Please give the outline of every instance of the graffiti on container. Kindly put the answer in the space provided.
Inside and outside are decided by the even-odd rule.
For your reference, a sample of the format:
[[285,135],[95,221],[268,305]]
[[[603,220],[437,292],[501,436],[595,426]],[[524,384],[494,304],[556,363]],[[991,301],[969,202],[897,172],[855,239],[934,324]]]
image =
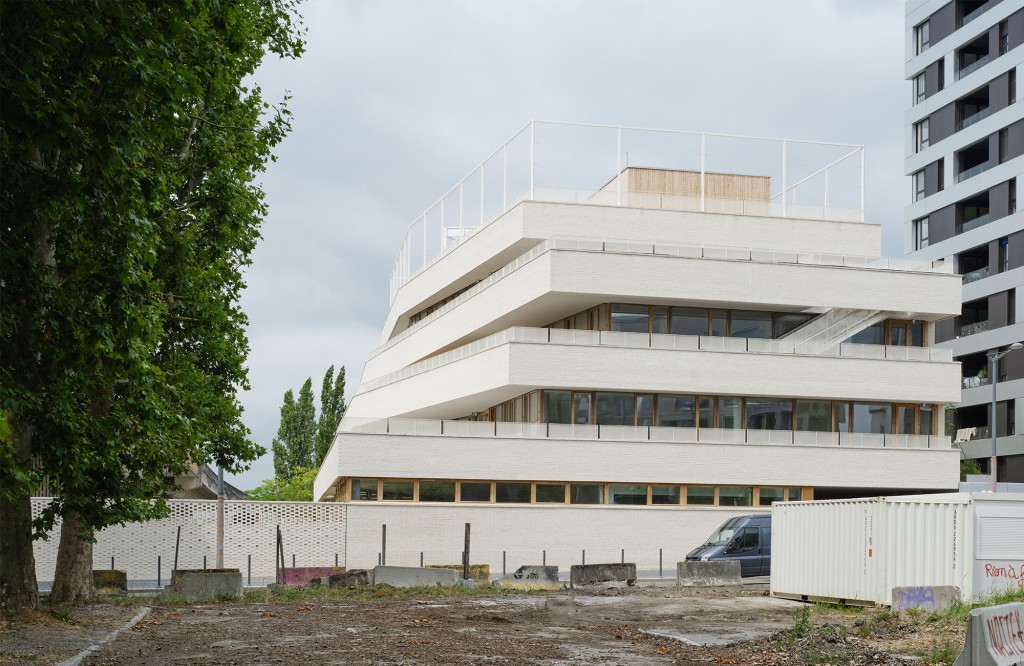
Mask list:
[[897,609],[917,608],[921,609],[936,610],[935,595],[932,587],[922,586],[916,587],[908,587],[895,590],[898,597]]
[[1019,608],[1012,608],[1003,613],[984,618],[986,630],[985,635],[988,642],[988,648],[994,654],[1004,657],[1024,657],[1024,627]]
[[1024,561],[1016,566],[1014,564],[1000,565],[994,565],[990,563],[986,563],[984,569],[985,577],[1004,581],[1014,583],[1019,587],[1024,588]]

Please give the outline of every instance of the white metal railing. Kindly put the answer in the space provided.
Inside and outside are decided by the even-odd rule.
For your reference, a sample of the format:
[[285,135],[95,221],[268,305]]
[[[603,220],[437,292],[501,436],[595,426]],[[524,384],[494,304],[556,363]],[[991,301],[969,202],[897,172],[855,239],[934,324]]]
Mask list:
[[931,449],[947,450],[951,448],[951,438],[947,436],[858,433],[814,432],[810,431],[644,426],[467,421],[391,418],[378,419],[345,417],[341,425],[341,431],[353,433],[461,437],[633,441],[692,443],[820,446],[874,448]]
[[[864,147],[846,144],[594,124],[530,121],[476,166],[408,227],[391,277],[390,300],[405,282],[452,248],[523,200],[747,214],[863,222],[864,196]],[[630,166],[689,173],[697,177],[699,196],[624,190],[621,175]],[[769,187],[765,196],[751,194],[728,199],[708,190],[708,174],[763,178]]]
[[571,238],[555,236],[544,241],[397,334],[370,354],[370,359],[403,340],[417,330],[475,296],[550,250],[608,252],[739,261],[750,261],[762,263],[786,263],[948,274],[953,274],[952,262],[881,257],[738,248],[732,247],[651,243],[645,242]]
[[639,333],[632,332],[512,327],[465,345],[407,366],[402,369],[360,384],[356,393],[364,393],[452,363],[508,343],[522,343],[600,346],[670,350],[784,354],[909,361],[952,362],[952,349],[937,347],[913,347],[848,343],[821,344],[782,339],[772,339]]

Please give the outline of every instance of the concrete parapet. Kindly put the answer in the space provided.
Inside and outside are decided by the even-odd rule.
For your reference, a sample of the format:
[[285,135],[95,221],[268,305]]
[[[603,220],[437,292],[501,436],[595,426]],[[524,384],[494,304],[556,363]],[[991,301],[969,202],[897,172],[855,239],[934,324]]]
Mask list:
[[953,586],[912,586],[910,587],[894,587],[892,591],[892,610],[896,611],[910,609],[917,609],[931,611],[941,610],[947,608],[960,600],[960,588]]
[[242,574],[236,569],[208,569],[204,570],[176,570],[172,572],[172,583],[164,589],[196,600],[215,600],[226,597],[241,597],[243,593]]
[[570,571],[570,584],[572,588],[591,585],[605,585],[611,583],[615,583],[633,586],[636,582],[636,563],[601,563],[599,564],[572,565]]
[[740,561],[730,560],[721,560],[719,561],[685,561],[677,562],[676,573],[676,587],[742,585]]
[[106,594],[126,592],[128,588],[127,581],[127,572],[123,570],[92,570],[93,582],[97,592]]
[[538,590],[555,590],[560,589],[557,566],[547,566],[525,565],[518,568],[514,573],[504,576],[496,582],[496,586],[503,589]]
[[964,648],[953,666],[1009,666],[1024,663],[1024,603],[1014,603],[977,609],[970,612]]
[[406,587],[433,586],[458,586],[460,577],[456,570],[448,569],[386,566],[378,566],[373,569],[372,581],[374,585],[386,584],[397,588]]

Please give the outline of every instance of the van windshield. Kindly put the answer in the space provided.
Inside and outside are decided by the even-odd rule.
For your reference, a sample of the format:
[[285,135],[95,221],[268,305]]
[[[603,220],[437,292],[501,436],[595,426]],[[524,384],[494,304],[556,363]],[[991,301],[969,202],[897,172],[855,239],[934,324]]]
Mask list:
[[709,537],[704,546],[713,546],[724,545],[728,543],[736,533],[738,529],[731,527],[727,527],[717,531]]

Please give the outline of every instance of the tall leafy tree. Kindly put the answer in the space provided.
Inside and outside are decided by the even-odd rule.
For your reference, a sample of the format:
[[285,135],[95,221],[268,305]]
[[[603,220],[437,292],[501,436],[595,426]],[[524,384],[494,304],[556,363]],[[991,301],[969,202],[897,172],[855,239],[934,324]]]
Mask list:
[[[242,86],[268,52],[294,58],[303,50],[292,0],[194,0],[178,3],[152,3],[141,0],[53,2],[0,2],[0,386],[0,406],[7,435],[0,444],[0,603],[9,607],[38,604],[31,539],[63,520],[53,598],[91,597],[92,533],[108,525],[163,515],[166,476],[183,473],[187,462],[213,462],[235,472],[260,453],[241,422],[236,390],[246,386],[244,316],[238,306],[243,270],[255,245],[266,204],[255,179],[288,129],[287,108],[267,104],[259,88]],[[28,497],[45,472],[57,498],[34,522]]]
[[296,436],[290,447],[290,458],[292,466],[296,468],[310,468],[315,466],[313,459],[316,439],[316,418],[311,378],[307,378],[300,390],[295,405],[295,424]]
[[296,411],[293,393],[291,389],[285,392],[282,406],[280,410],[280,419],[277,437],[272,442],[272,447],[275,475],[276,479],[287,480],[291,478],[294,472],[295,466],[292,461],[290,447],[297,438],[296,429]]
[[333,441],[336,430],[345,409],[344,393],[345,389],[345,366],[340,368],[336,377],[334,377],[334,367],[332,364],[323,377],[321,397],[320,412],[318,421],[314,462],[317,467],[322,463]]

